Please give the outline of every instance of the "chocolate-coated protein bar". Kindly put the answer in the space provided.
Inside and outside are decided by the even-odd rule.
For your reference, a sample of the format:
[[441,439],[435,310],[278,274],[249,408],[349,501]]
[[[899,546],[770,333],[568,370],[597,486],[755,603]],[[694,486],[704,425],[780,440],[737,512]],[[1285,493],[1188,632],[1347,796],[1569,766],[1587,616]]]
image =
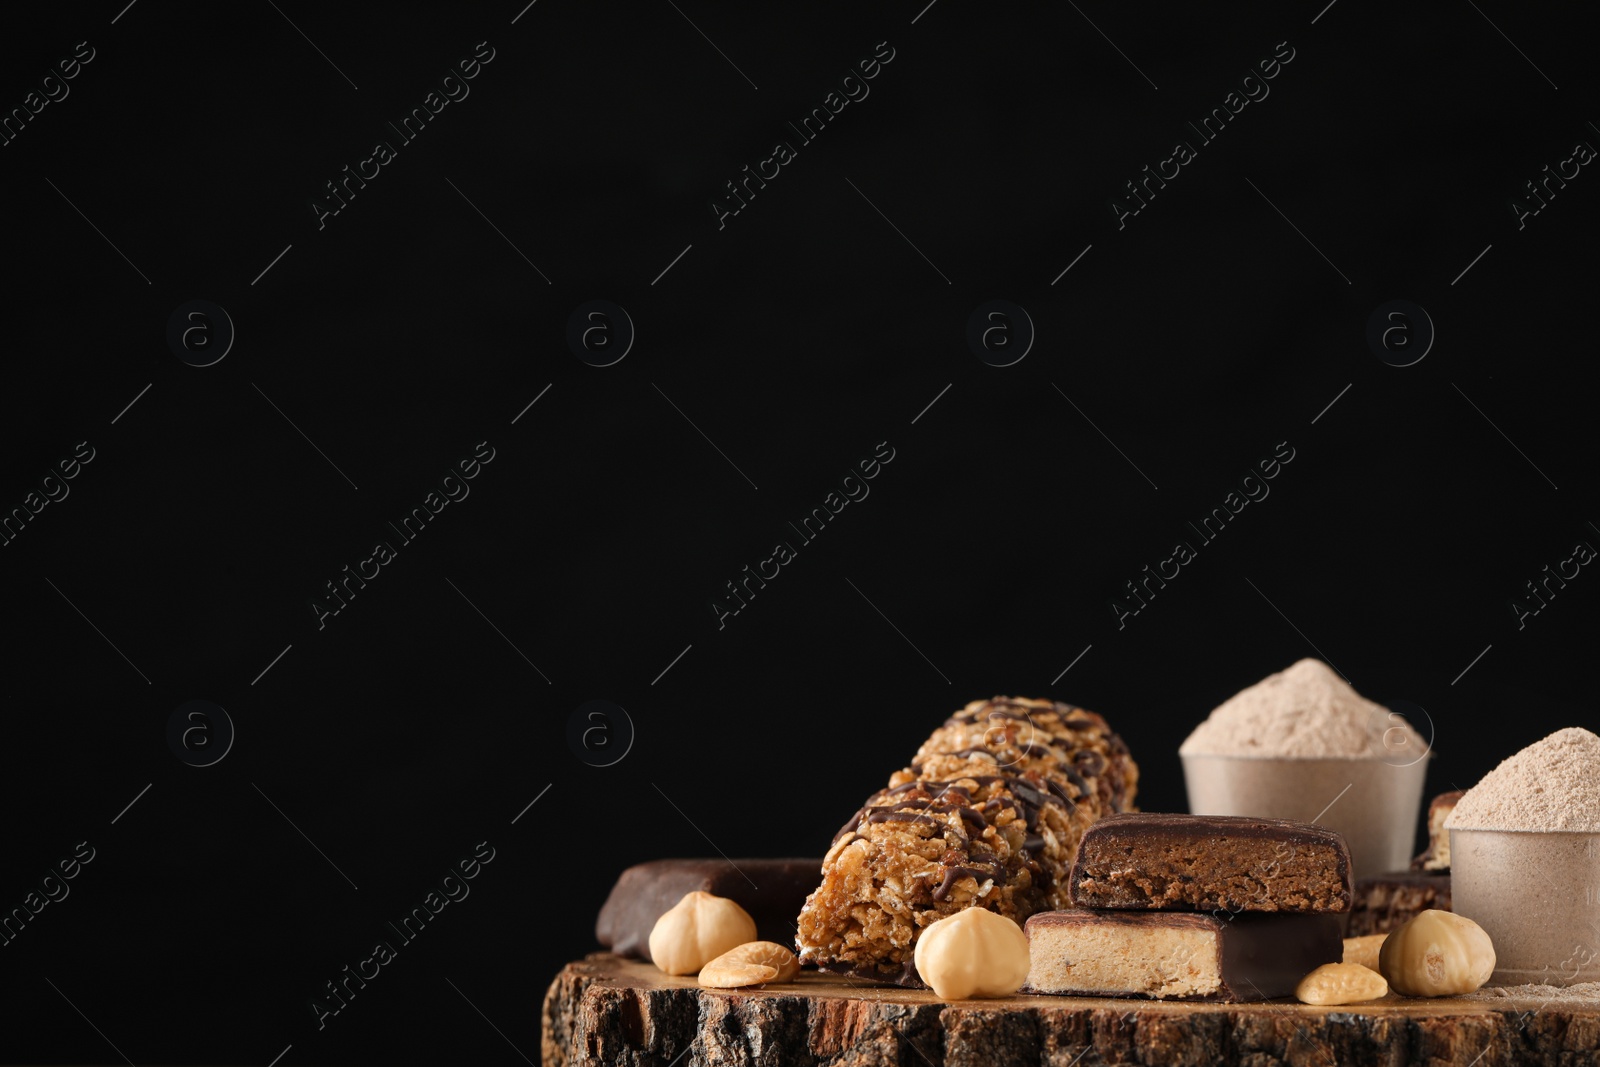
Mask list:
[[1340,833],[1314,824],[1248,817],[1142,813],[1110,816],[1095,824],[1085,835],[1071,871],[1071,899],[1076,907],[1285,912],[1346,912],[1350,907],[1353,886],[1348,846]]
[[1183,912],[1071,910],[1036,914],[1026,924],[1031,970],[1023,991],[1055,994],[1125,996],[1233,1001],[1259,1000],[1289,995],[1304,976],[1324,963],[1338,962],[1342,959],[1341,916],[1331,913],[1242,913],[1235,915]]
[[760,938],[783,944],[794,938],[794,916],[815,884],[822,862],[817,859],[714,859],[664,859],[632,866],[622,872],[601,909],[595,926],[598,943],[618,954],[649,960],[648,938],[656,920],[690,892],[700,890],[736,901],[755,920]]

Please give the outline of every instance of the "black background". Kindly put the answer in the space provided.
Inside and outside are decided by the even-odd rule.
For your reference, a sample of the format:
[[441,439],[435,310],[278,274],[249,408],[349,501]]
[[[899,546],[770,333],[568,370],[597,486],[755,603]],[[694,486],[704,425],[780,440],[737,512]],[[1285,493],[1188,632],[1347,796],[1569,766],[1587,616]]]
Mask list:
[[[1600,145],[1588,41],[1574,14],[1470,3],[1407,12],[1356,0],[1204,10],[960,4],[732,6],[541,2],[349,8],[114,1],[6,14],[0,104],[9,111],[83,39],[96,56],[0,155],[7,323],[0,502],[8,514],[80,440],[96,458],[0,552],[6,626],[0,907],[8,911],[81,840],[97,857],[0,952],[7,1062],[252,1063],[464,1062],[538,1057],[538,1001],[562,963],[592,949],[593,914],[620,868],[663,855],[820,855],[834,829],[958,705],[997,693],[1056,697],[1102,711],[1133,747],[1146,810],[1184,808],[1177,743],[1216,702],[1306,654],[1328,657],[1366,696],[1425,708],[1436,742],[1429,792],[1473,782],[1500,759],[1563,725],[1593,725],[1593,601],[1587,569],[1521,629],[1508,601],[1595,529],[1589,312],[1598,179],[1588,166],[1520,230],[1508,201],[1581,140]],[[496,855],[458,901],[320,1031],[307,1003],[482,840]],[[1109,602],[1282,441],[1296,456],[1216,541],[1121,629]],[[720,631],[711,602],[882,441],[895,453],[869,488]],[[1122,230],[1107,203],[1284,40],[1295,58]],[[884,40],[895,50],[869,87],[721,230],[708,204]],[[322,630],[310,603],[482,440],[496,458]],[[484,40],[495,58],[322,230],[308,203]],[[1039,336],[1020,364],[989,367],[965,345],[967,314],[995,297],[1025,306]],[[1425,306],[1439,336],[1421,364],[1389,367],[1364,342],[1368,313],[1393,298]],[[591,298],[626,307],[639,336],[620,364],[587,366],[564,343],[569,312]],[[166,747],[167,716],[190,698],[226,707],[238,737],[223,762],[187,767]],[[226,360],[195,369],[166,347],[167,316],[191,298],[223,305],[238,331]],[[626,707],[638,736],[615,767],[587,767],[566,744],[568,714],[591,698]]]

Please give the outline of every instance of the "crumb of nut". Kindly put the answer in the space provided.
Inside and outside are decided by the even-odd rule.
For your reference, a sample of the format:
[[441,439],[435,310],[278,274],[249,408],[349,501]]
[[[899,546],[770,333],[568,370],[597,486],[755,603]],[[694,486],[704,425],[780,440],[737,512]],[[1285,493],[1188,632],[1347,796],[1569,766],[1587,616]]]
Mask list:
[[1342,962],[1356,964],[1367,967],[1375,971],[1379,970],[1379,956],[1381,947],[1388,934],[1384,933],[1373,934],[1344,939]]

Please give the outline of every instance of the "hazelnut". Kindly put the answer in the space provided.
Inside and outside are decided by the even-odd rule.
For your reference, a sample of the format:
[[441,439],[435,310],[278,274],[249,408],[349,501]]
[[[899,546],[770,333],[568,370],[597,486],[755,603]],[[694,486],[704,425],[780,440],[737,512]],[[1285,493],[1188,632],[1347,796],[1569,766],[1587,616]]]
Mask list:
[[979,907],[970,907],[929,925],[921,934],[914,949],[914,962],[921,977],[942,1000],[1008,996],[1020,988],[1028,976],[1030,963],[1028,941],[1021,928],[1013,920]]
[[651,959],[660,970],[670,975],[685,975],[697,973],[707,962],[740,945],[756,940],[756,926],[749,914],[734,901],[702,891],[694,891],[685,895],[679,902],[656,921],[648,941]]
[[1403,995],[1427,997],[1468,994],[1483,985],[1495,970],[1496,956],[1490,936],[1477,924],[1464,916],[1430,908],[1418,914],[1387,936],[1379,953],[1379,969],[1394,991]]

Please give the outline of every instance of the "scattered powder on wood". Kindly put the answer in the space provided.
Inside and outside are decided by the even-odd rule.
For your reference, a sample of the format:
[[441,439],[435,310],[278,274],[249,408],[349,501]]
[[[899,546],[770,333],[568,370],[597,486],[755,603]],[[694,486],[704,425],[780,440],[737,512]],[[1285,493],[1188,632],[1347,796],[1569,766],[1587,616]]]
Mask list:
[[1402,758],[1408,762],[1421,757],[1427,744],[1402,717],[1363,697],[1325,663],[1308,657],[1244,690],[1215,709],[1185,740],[1179,754],[1295,758]]
[[1503,761],[1463,795],[1446,821],[1446,828],[1527,831],[1600,832],[1600,736],[1581,728],[1561,729]]
[[1470,999],[1496,1000],[1506,998],[1514,998],[1545,1002],[1589,1001],[1600,1007],[1600,981],[1589,981],[1562,987],[1543,984],[1530,984],[1507,986],[1484,987],[1466,996]]

